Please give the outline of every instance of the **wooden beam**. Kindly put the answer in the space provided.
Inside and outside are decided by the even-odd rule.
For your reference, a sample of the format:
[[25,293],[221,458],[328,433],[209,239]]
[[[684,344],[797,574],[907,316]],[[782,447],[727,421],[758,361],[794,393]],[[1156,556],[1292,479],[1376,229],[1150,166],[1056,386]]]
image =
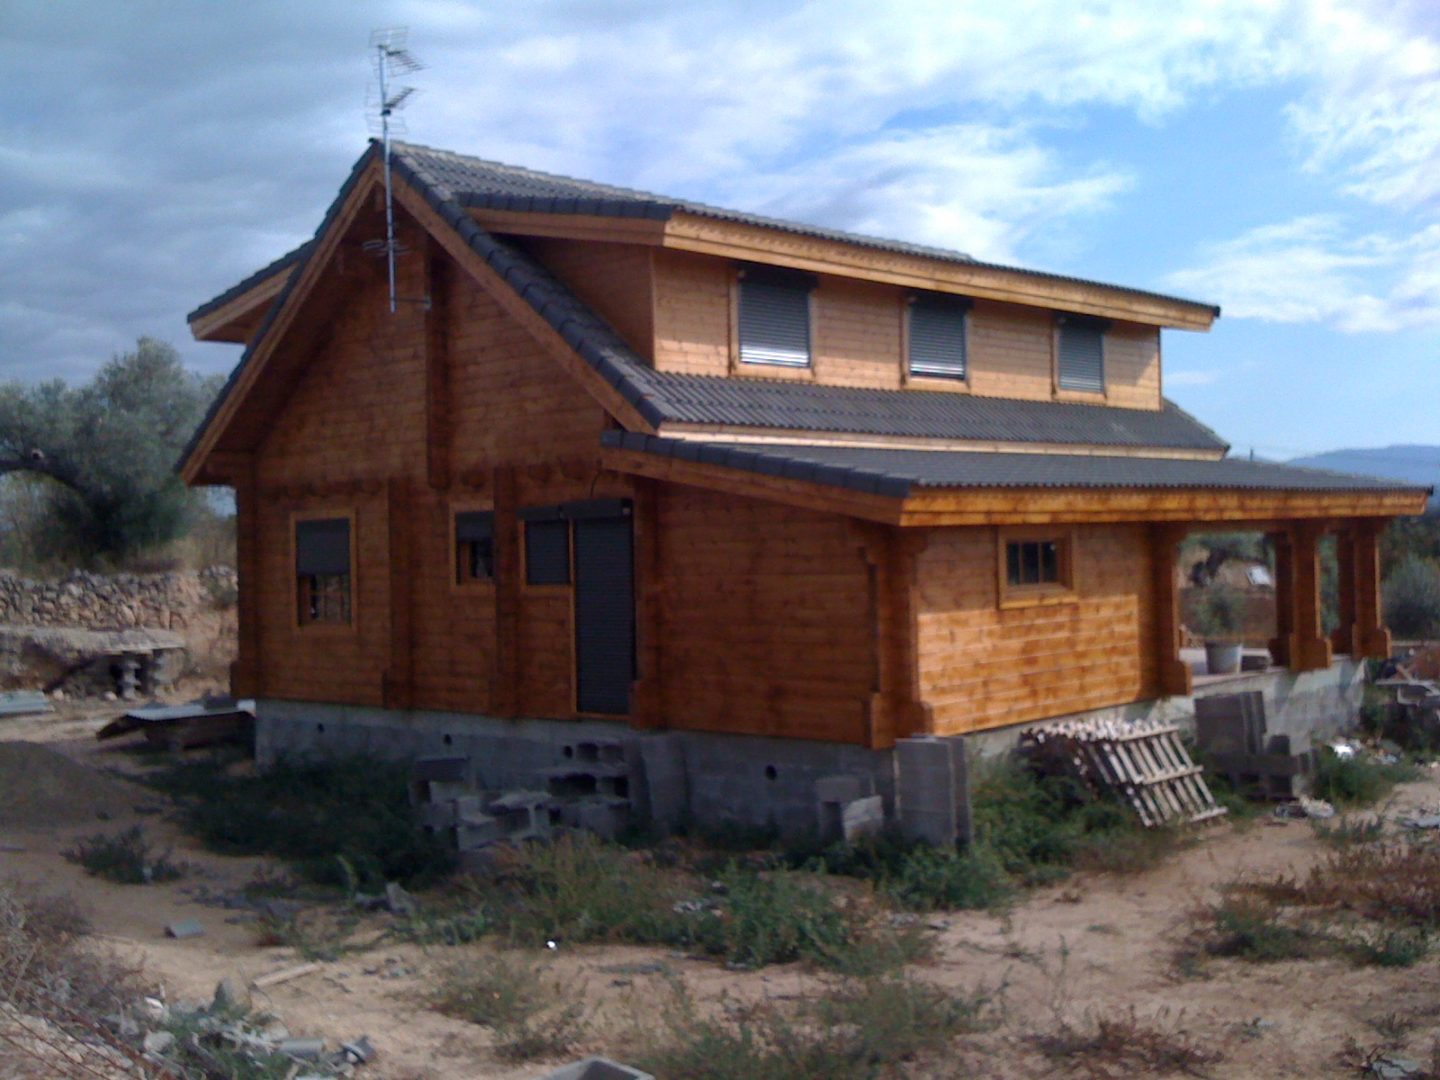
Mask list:
[[1346,527],[1335,534],[1335,546],[1337,573],[1337,604],[1338,624],[1330,636],[1332,651],[1336,654],[1355,656],[1359,642],[1356,625],[1355,566],[1354,537],[1352,530]]
[[446,491],[451,485],[451,449],[453,437],[451,411],[449,342],[448,338],[449,264],[434,253],[431,244],[427,242],[425,264],[426,281],[425,294],[429,301],[424,317],[426,446],[427,479],[431,489]]
[[454,228],[432,208],[422,195],[406,182],[395,186],[395,200],[415,218],[462,269],[551,355],[567,373],[583,386],[609,414],[628,430],[653,433],[653,427],[620,393],[565,341],[562,335],[478,255],[469,246]]
[[1212,325],[1217,313],[1211,306],[1098,283],[1087,283],[1020,270],[898,252],[889,252],[841,240],[829,240],[790,231],[683,213],[676,213],[665,226],[664,247],[735,259],[749,260],[901,286],[1094,315],[1143,324],[1205,331]]
[[504,466],[494,469],[493,489],[494,494],[495,600],[496,648],[492,707],[496,715],[509,717],[519,715],[520,669],[518,649],[520,622],[521,562],[516,473],[515,467]]
[[1391,650],[1391,636],[1383,621],[1381,597],[1380,549],[1379,538],[1385,522],[1373,519],[1354,522],[1351,534],[1355,633],[1356,637],[1353,655],[1382,659],[1389,657]]
[[236,343],[248,342],[263,318],[264,313],[270,302],[279,294],[295,267],[293,262],[289,262],[224,304],[189,321],[189,325],[193,338],[198,341],[226,341]]
[[759,447],[779,445],[828,446],[888,449],[910,449],[931,451],[1004,452],[1178,460],[1218,460],[1224,456],[1224,449],[1202,450],[1160,447],[1120,447],[1085,444],[1015,442],[900,437],[842,433],[833,434],[747,426],[664,422],[657,433],[671,438]]
[[1298,655],[1295,634],[1295,601],[1294,552],[1290,533],[1287,527],[1268,534],[1275,559],[1275,582],[1276,636],[1269,642],[1269,650],[1276,664],[1289,667]]
[[237,627],[237,656],[231,667],[231,695],[237,698],[261,697],[264,693],[263,672],[260,664],[261,648],[261,629],[259,621],[259,499],[253,458],[247,456],[244,469],[234,463],[227,482],[234,487],[236,506]]
[[470,218],[488,231],[502,234],[660,246],[664,240],[665,222],[659,219],[609,217],[594,215],[496,210],[484,208],[466,208]]
[[412,563],[412,508],[408,480],[396,476],[386,483],[388,544],[388,594],[389,638],[388,665],[382,677],[382,700],[384,708],[406,710],[413,707],[414,678],[413,595],[412,583],[416,570]]
[[1190,666],[1180,658],[1181,636],[1179,593],[1176,583],[1176,551],[1188,530],[1182,526],[1158,525],[1150,529],[1150,546],[1155,616],[1155,646],[1157,653],[1157,673],[1160,695],[1165,696],[1190,696],[1193,691],[1193,674]]
[[870,572],[872,637],[874,644],[874,690],[867,705],[867,746],[873,749],[890,749],[897,739],[932,730],[932,713],[923,700],[917,641],[918,587],[916,577],[916,558],[929,539],[924,532],[902,533],[895,528],[855,521],[854,527]]

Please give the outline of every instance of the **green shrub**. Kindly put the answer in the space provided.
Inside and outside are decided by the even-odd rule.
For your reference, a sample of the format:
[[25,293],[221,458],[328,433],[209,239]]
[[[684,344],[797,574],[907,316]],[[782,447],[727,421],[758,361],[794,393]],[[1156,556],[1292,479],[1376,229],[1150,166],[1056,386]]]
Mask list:
[[732,964],[756,967],[806,958],[820,962],[843,951],[859,930],[841,910],[828,890],[802,880],[792,871],[778,870],[765,874],[733,866],[720,876],[720,899],[712,910],[698,915],[692,925],[696,944]]
[[1326,747],[1322,749],[1313,784],[1313,793],[1316,797],[1344,806],[1364,806],[1373,804],[1386,795],[1396,784],[1414,779],[1419,775],[1414,766],[1406,764],[1387,765],[1359,752],[1343,757]]
[[882,893],[904,909],[914,911],[989,909],[1003,905],[1014,895],[1014,888],[998,858],[987,849],[963,852],[920,845],[915,847],[896,873],[882,884]]
[[1396,635],[1403,638],[1428,639],[1440,636],[1440,563],[1413,554],[1405,557],[1384,580],[1382,591],[1385,622]]
[[184,875],[184,865],[170,862],[168,850],[157,854],[146,838],[142,826],[137,825],[118,834],[97,834],[78,840],[73,847],[61,853],[66,859],[82,866],[89,874],[122,884],[146,884],[178,879]]
[[1330,944],[1325,936],[1304,925],[1296,925],[1286,920],[1282,909],[1275,905],[1244,897],[1230,897],[1207,910],[1210,924],[1206,949],[1211,955],[1265,962],[1315,958],[1330,951]]
[[262,774],[237,774],[227,769],[223,756],[171,766],[146,779],[184,803],[186,824],[209,849],[225,854],[268,855],[285,860],[312,882],[378,891],[390,880],[420,886],[439,880],[454,868],[454,855],[438,837],[425,834],[407,796],[408,772],[404,766],[358,755],[324,762],[281,762]]

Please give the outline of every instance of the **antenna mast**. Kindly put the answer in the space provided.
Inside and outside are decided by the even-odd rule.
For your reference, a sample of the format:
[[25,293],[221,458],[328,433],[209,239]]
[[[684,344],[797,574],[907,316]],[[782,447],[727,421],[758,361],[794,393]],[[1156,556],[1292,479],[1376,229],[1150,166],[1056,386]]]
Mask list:
[[369,42],[373,51],[379,98],[372,103],[371,128],[381,135],[385,205],[386,233],[384,241],[367,241],[363,246],[366,251],[386,256],[388,268],[389,306],[392,314],[397,310],[396,257],[403,252],[395,237],[390,141],[392,130],[404,134],[403,119],[397,115],[416,90],[413,86],[392,86],[398,77],[419,71],[424,67],[407,49],[408,32],[404,27],[373,31]]

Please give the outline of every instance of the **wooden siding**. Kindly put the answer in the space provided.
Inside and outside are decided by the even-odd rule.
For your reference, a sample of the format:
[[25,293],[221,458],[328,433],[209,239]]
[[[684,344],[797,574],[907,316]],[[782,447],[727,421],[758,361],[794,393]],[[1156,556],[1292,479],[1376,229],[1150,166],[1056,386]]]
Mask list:
[[[453,510],[494,507],[497,469],[511,471],[515,506],[544,505],[579,498],[628,495],[629,480],[598,475],[598,439],[606,419],[602,410],[498,304],[461,272],[426,275],[422,241],[412,242],[417,254],[401,261],[401,296],[416,295],[427,286],[444,290],[440,326],[429,325],[420,305],[404,305],[391,316],[379,279],[359,288],[320,346],[256,455],[256,644],[260,693],[281,698],[484,712],[496,709],[503,697],[497,585],[456,585],[451,538]],[[517,690],[506,704],[530,715],[572,715],[571,626],[569,590],[521,589],[513,613]],[[356,560],[352,570],[352,627],[297,626],[291,534],[293,514],[354,514]],[[427,431],[427,351],[446,363],[444,428]],[[439,438],[454,481],[448,489],[428,484],[427,458]],[[520,533],[512,508],[496,528],[509,531],[496,542],[518,548]],[[392,558],[408,565],[392,575]]]
[[[928,378],[906,379],[903,329],[906,291],[895,286],[824,276],[812,296],[812,369],[806,372],[749,365],[740,372],[749,377],[812,378],[821,384],[900,389],[907,386],[1027,400],[1050,400],[1057,397],[1053,364],[1054,314],[1048,310],[977,300],[969,316],[967,381]],[[662,370],[723,376],[732,372],[731,340],[733,263],[663,250],[655,254],[654,298],[654,365]],[[1106,404],[1152,410],[1161,407],[1158,329],[1117,322],[1106,335]],[[1099,401],[1098,395],[1063,395]]]
[[526,242],[527,249],[599,316],[604,319],[636,353],[647,359],[653,358],[655,330],[650,249],[636,245],[537,238]]
[[1074,596],[1064,601],[1001,609],[998,598],[996,530],[987,528],[935,529],[917,560],[918,603],[917,620],[921,694],[933,714],[933,734],[958,734],[1119,704],[1153,696],[1157,677],[1148,534],[1143,526],[1079,527],[1073,530]]
[[841,517],[677,486],[665,488],[658,512],[663,713],[673,727],[736,733],[860,742],[866,741],[866,705],[876,685],[875,625],[868,572],[857,536]]

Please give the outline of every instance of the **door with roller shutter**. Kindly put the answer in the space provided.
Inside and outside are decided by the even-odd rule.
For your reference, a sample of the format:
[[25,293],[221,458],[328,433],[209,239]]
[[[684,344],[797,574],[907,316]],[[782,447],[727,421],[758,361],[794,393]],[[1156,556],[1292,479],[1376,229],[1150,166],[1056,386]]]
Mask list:
[[629,503],[612,503],[606,508],[597,507],[595,516],[581,512],[572,516],[574,535],[574,595],[577,710],[582,713],[624,715],[630,712],[630,692],[635,673],[635,625],[632,520]]

